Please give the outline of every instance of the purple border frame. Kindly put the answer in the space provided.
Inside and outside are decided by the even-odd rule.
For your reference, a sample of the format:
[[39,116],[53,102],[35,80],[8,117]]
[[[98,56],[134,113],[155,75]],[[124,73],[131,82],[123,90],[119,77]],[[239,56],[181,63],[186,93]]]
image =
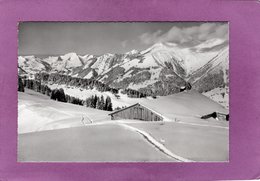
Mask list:
[[[259,1],[243,1],[203,0],[189,1],[155,0],[95,0],[48,0],[0,0],[0,126],[0,181],[15,180],[23,181],[46,180],[145,180],[218,180],[241,179],[253,179],[260,178],[260,146],[259,142],[260,134],[260,106],[257,106],[260,102],[260,83],[258,79],[260,75],[260,5]],[[230,126],[230,163],[16,163],[17,136],[17,26],[18,21],[230,21],[230,113],[231,117]]]

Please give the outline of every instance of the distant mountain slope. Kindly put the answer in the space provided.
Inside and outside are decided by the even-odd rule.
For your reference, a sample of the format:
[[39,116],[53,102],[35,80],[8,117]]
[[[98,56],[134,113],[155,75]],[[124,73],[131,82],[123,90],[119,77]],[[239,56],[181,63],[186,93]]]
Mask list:
[[195,89],[199,90],[199,92],[206,92],[218,87],[224,87],[229,85],[228,80],[229,82],[229,77],[228,72],[229,68],[228,63],[228,57],[229,59],[228,52],[228,48],[225,48],[225,49],[212,59],[206,64],[194,72],[193,73],[190,77],[188,81],[192,84]]
[[178,93],[181,87],[186,86],[188,82],[191,83],[192,87],[200,92],[204,92],[209,91],[215,88],[228,86],[228,43],[218,39],[212,39],[191,48],[178,46],[172,43],[158,43],[143,51],[133,50],[124,54],[106,54],[98,56],[86,54],[82,56],[75,53],[69,53],[63,56],[40,58],[33,56],[18,56],[18,66],[29,74],[33,74],[41,72],[65,74],[74,77],[97,80],[112,87],[119,89],[133,89],[151,95],[166,95]]
[[28,73],[35,74],[39,72],[45,71],[49,71],[50,65],[48,64],[43,63],[43,61],[41,59],[34,56],[19,56],[18,59],[18,66],[22,69]]

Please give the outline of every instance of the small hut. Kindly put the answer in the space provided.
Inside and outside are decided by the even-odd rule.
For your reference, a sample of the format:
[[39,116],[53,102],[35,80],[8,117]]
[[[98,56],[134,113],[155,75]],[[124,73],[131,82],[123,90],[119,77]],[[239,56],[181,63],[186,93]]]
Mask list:
[[229,121],[229,114],[217,112],[213,112],[213,113],[208,114],[201,117],[201,119],[205,119],[212,118],[219,120],[225,121]]
[[145,106],[144,106],[139,103],[132,105],[128,107],[115,111],[109,114],[110,115],[112,120],[125,119],[134,119],[146,121],[163,121],[163,117],[158,113]]
[[180,88],[180,92],[182,92],[186,90],[186,87],[185,86],[181,86]]

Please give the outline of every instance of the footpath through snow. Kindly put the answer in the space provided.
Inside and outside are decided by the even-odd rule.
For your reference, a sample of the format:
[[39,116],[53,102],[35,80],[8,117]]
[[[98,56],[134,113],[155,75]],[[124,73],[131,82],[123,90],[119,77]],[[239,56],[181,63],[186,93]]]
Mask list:
[[139,129],[135,128],[135,127],[124,124],[125,123],[139,123],[141,122],[133,121],[122,121],[118,120],[120,121],[110,121],[94,123],[93,120],[91,124],[84,124],[85,126],[89,126],[109,124],[114,124],[119,125],[127,129],[135,132],[141,135],[147,141],[151,144],[161,152],[165,154],[169,157],[177,160],[181,162],[193,162],[193,161],[180,156],[172,152],[168,149],[162,144],[159,142],[148,133]]
[[134,131],[140,134],[150,143],[154,146],[160,151],[167,155],[167,156],[171,156],[170,157],[182,162],[192,162],[192,160],[187,159],[177,155],[172,152],[159,142],[155,139],[148,133],[144,131],[138,129],[134,127],[124,124],[118,124],[121,125],[127,129],[130,130]]

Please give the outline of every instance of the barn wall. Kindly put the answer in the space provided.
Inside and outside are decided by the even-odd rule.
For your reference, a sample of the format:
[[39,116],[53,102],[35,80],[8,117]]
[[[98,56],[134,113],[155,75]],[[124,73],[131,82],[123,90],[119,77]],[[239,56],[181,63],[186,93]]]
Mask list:
[[113,120],[124,119],[134,119],[148,121],[162,121],[163,119],[162,117],[148,109],[140,105],[136,105],[136,106],[131,107],[115,113],[111,115],[111,117]]

